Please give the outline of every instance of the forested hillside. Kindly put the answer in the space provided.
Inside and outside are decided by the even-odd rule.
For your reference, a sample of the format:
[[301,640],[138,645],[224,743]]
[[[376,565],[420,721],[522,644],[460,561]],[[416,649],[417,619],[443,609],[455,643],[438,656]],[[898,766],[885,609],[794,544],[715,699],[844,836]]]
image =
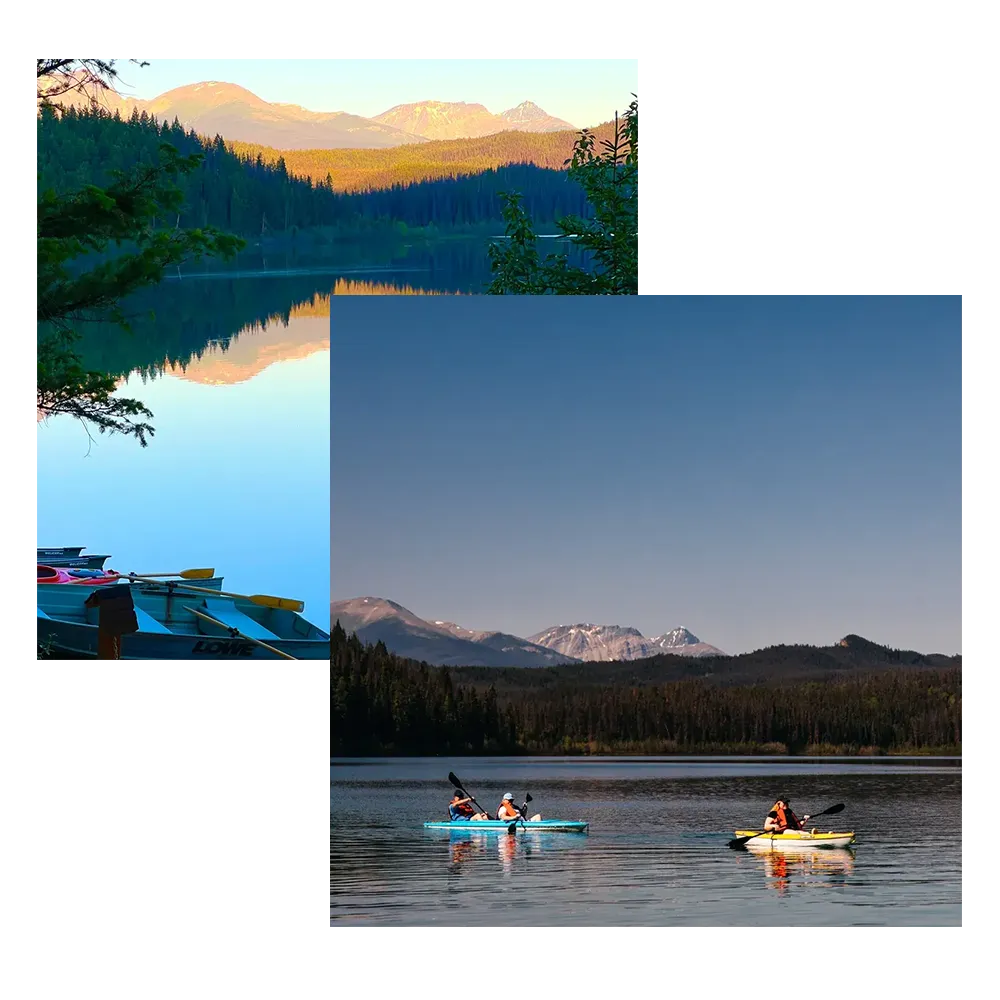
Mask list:
[[[261,157],[264,163],[274,163],[283,158],[288,169],[297,175],[309,177],[319,184],[329,178],[334,190],[355,191],[378,189],[430,179],[477,173],[509,164],[528,164],[562,171],[571,157],[578,132],[572,131],[537,133],[507,131],[473,139],[443,140],[385,149],[326,149],[282,151],[249,143],[231,142],[226,144],[240,156],[254,160]],[[614,135],[614,123],[605,123],[591,130],[597,141],[595,146]]]
[[[183,209],[173,218],[154,220],[157,226],[168,228],[213,225],[243,237],[291,236],[305,230],[321,228],[346,233],[384,228],[435,226],[438,230],[496,222],[497,233],[503,232],[500,191],[520,191],[534,220],[546,224],[570,213],[588,216],[584,192],[562,171],[524,164],[492,168],[482,164],[473,177],[464,169],[447,178],[408,185],[396,183],[375,191],[349,194],[336,191],[324,177],[314,182],[280,154],[271,158],[236,154],[219,136],[210,141],[184,129],[176,120],[169,125],[136,110],[127,121],[105,111],[82,111],[70,108],[61,115],[44,109],[38,120],[38,159],[39,191],[49,188],[64,194],[89,184],[106,185],[116,172],[157,161],[161,143],[171,143],[183,156],[199,152],[205,159],[197,172],[175,178],[184,195]],[[530,141],[550,138],[544,134],[510,133]],[[378,150],[355,150],[350,152],[374,157]]]
[[[382,644],[365,645],[335,624],[332,635],[331,672],[331,754],[544,753],[628,753],[719,752],[824,753],[960,751],[961,739],[961,667],[938,668],[917,665],[834,675],[824,680],[783,679],[772,683],[729,685],[698,679],[632,685],[627,683],[577,684],[570,674],[592,667],[588,664],[560,668],[477,670],[479,681],[503,677],[504,684],[458,682],[466,672],[439,668],[390,655]],[[562,676],[538,687],[537,678],[556,673]]]

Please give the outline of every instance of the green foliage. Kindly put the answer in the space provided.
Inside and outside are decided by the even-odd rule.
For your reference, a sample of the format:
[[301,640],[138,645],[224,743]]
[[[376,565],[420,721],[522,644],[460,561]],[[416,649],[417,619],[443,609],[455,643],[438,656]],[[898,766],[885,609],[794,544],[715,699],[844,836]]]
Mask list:
[[[68,413],[104,432],[131,434],[145,447],[154,431],[146,419],[153,414],[137,400],[115,397],[116,381],[111,373],[86,369],[77,350],[78,325],[105,320],[129,328],[120,301],[138,289],[159,283],[166,268],[204,255],[230,257],[245,243],[210,226],[158,228],[156,222],[177,214],[183,199],[176,180],[197,170],[203,160],[198,153],[182,157],[170,143],[159,143],[155,158],[128,171],[111,170],[109,184],[86,183],[60,190],[40,184],[37,220],[37,314],[39,325],[37,365],[37,404],[40,415]],[[51,131],[58,119],[57,98],[70,91],[80,91],[96,102],[96,94],[111,87],[117,75],[112,60],[37,60],[40,138]]]
[[561,232],[589,253],[594,263],[593,272],[569,265],[566,255],[549,255],[540,260],[534,227],[517,194],[505,194],[504,218],[507,228],[508,243],[490,245],[489,252],[494,278],[487,291],[492,294],[638,294],[638,122],[637,99],[633,101],[620,120],[616,114],[614,133],[600,142],[603,152],[595,153],[598,138],[586,128],[579,134],[569,166],[569,176],[584,189],[593,217],[568,216],[556,222]]

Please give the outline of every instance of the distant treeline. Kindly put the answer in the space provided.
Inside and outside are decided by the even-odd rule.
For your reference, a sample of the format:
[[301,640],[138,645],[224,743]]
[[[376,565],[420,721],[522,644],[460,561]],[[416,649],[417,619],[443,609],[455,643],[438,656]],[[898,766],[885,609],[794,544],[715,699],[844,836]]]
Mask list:
[[[384,149],[326,149],[281,151],[270,147],[235,141],[226,144],[243,158],[271,163],[283,159],[290,171],[319,183],[329,181],[336,191],[367,191],[428,180],[475,174],[510,164],[528,164],[560,171],[564,170],[565,162],[572,157],[577,131],[541,133],[507,131],[479,138],[447,140],[408,144]],[[614,124],[606,123],[591,130],[599,148],[601,140],[613,137]]]
[[[174,217],[154,220],[158,228],[214,226],[247,238],[324,228],[347,234],[390,227],[398,231],[431,225],[440,230],[495,222],[497,233],[503,232],[500,192],[515,191],[524,194],[524,204],[537,225],[546,225],[567,214],[587,215],[587,204],[582,189],[562,170],[547,169],[527,163],[492,168],[490,163],[459,169],[440,179],[405,185],[406,170],[367,193],[338,191],[326,173],[311,180],[291,153],[267,157],[233,150],[242,144],[228,144],[218,135],[211,141],[183,128],[176,118],[169,124],[135,110],[127,121],[106,111],[68,108],[60,114],[44,108],[38,119],[38,190],[51,188],[62,194],[89,185],[107,185],[115,172],[158,161],[160,143],[169,143],[183,155],[200,153],[205,157],[200,170],[175,179],[185,198],[182,210]],[[384,151],[364,151],[348,151],[374,155]]]
[[[336,623],[332,635],[331,672],[331,755],[433,754],[769,752],[776,753],[881,753],[961,751],[961,668],[897,667],[822,680],[726,685],[704,678],[637,685],[577,683],[570,673],[580,667],[564,667],[564,676],[541,687],[535,682],[548,670],[477,670],[478,683],[457,683],[456,672],[401,658],[388,652],[382,643],[366,646]],[[489,674],[504,678],[503,686],[485,682]]]

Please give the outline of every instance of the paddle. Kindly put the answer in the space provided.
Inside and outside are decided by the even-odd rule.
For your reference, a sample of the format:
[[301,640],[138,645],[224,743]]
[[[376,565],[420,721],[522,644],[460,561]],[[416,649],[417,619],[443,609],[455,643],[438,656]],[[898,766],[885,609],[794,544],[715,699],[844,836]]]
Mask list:
[[261,646],[275,654],[279,657],[294,660],[297,658],[264,642],[251,636],[246,635],[234,627],[229,626],[222,622],[205,613],[193,608],[185,606],[185,609],[198,617],[206,619],[219,627],[229,632],[231,636],[241,638]]
[[[522,824],[522,828],[526,828],[525,825],[524,816],[527,809],[527,805],[532,799],[530,793],[526,793],[525,801],[519,811],[520,813],[519,819]],[[514,820],[508,827],[507,831],[510,836],[516,833],[517,820]]]
[[207,579],[215,576],[215,568],[199,568],[183,570],[177,573],[151,573],[137,574],[131,573],[126,575],[134,576],[138,579],[146,579],[162,577],[178,577],[184,579]]
[[465,790],[463,784],[452,771],[448,775],[449,780],[457,790],[463,794],[463,796],[469,798],[472,803],[475,804],[479,811],[489,815],[487,811],[481,807],[477,801]]
[[[763,831],[754,835],[733,839],[728,842],[728,846],[732,849],[741,849],[749,840],[775,833],[777,831]],[[822,811],[809,816],[810,820],[818,816],[839,813],[845,809],[845,804],[839,803],[828,808]]]
[[[222,596],[245,600],[260,606],[301,612],[304,608],[304,603],[298,600],[266,595],[247,595],[205,588],[200,588],[182,584],[174,584],[169,581],[165,584],[159,584],[187,592],[200,593],[212,596]],[[128,573],[126,579],[159,583],[157,580]]]

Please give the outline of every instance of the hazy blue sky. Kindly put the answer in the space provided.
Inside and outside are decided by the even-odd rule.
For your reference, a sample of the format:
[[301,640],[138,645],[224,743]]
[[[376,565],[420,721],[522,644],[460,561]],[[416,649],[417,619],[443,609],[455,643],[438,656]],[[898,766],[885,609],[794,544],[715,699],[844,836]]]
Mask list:
[[624,111],[638,87],[638,60],[483,60],[152,60],[144,69],[119,60],[123,94],[147,100],[178,86],[210,80],[238,83],[269,102],[294,103],[315,111],[345,111],[370,118],[398,104],[429,100],[477,102],[496,114],[529,100],[577,127],[592,126],[613,118],[615,110]]
[[780,642],[829,643],[852,631],[891,645],[950,653],[961,651],[961,462],[960,299],[904,298],[398,298],[335,298],[332,305],[332,598],[372,595],[393,599],[424,617],[529,635],[547,626],[585,621],[635,626],[647,637],[684,624],[702,639],[734,653]]

